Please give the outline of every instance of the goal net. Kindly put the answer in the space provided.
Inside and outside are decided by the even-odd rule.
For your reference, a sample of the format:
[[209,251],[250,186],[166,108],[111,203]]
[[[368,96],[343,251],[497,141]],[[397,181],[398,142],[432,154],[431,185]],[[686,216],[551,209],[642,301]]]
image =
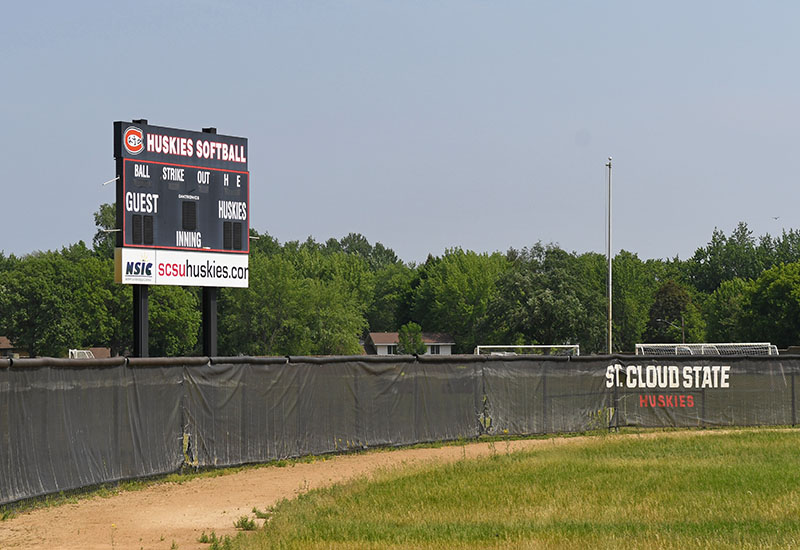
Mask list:
[[69,349],[69,359],[93,359],[94,357],[92,350]]
[[777,346],[766,343],[694,343],[688,344],[684,343],[656,344],[635,344],[635,355],[778,355]]
[[579,345],[482,345],[476,347],[474,351],[476,355],[557,355],[580,356],[580,349]]

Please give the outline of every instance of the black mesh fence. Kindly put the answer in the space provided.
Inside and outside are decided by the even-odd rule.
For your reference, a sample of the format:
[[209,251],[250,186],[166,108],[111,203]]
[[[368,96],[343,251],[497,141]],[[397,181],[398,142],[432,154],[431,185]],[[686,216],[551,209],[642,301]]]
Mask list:
[[598,362],[578,362],[567,357],[555,357],[548,360],[518,357],[509,359],[486,361],[482,367],[488,411],[487,420],[484,424],[489,433],[519,435],[583,431],[591,428],[608,427],[610,419],[605,417],[611,406],[612,392],[606,391],[603,384],[604,368],[598,368]]
[[754,356],[750,357],[722,357],[670,358],[664,357],[641,359],[637,357],[619,358],[613,365],[613,373],[620,372],[619,380],[615,385],[620,425],[648,427],[701,427],[726,426],[796,425],[797,396],[795,389],[796,378],[800,368],[800,358],[788,356]]
[[108,360],[0,359],[0,504],[81,487],[172,472],[184,465],[200,467],[226,466],[381,446],[397,446],[424,442],[475,438],[483,434],[514,435],[572,432],[625,426],[672,427],[795,425],[797,420],[796,378],[800,369],[800,357],[613,357],[358,356],[349,357],[112,359]]
[[179,468],[183,460],[180,443],[182,433],[181,422],[182,373],[180,368],[161,366],[130,368],[121,359],[94,361],[46,360],[14,361],[21,366],[0,369],[0,503],[108,482],[171,472]]
[[214,359],[209,364],[186,369],[185,411],[187,440],[187,462],[199,466],[225,466],[380,446],[404,445],[422,442],[477,437],[480,433],[476,417],[482,396],[479,381],[480,372],[475,363],[433,362],[409,357],[384,358],[347,357],[331,358]]

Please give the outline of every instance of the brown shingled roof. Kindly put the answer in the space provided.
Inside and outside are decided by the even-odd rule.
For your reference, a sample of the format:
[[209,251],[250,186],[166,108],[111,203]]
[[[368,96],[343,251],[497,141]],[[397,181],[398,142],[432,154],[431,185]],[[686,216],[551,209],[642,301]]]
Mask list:
[[[368,334],[374,345],[394,345],[398,343],[399,339],[399,332],[372,332]],[[422,341],[427,344],[454,344],[453,337],[445,333],[434,333],[422,332]]]
[[0,349],[13,349],[13,347],[10,341],[7,337],[3,336],[0,336]]
[[454,340],[452,336],[446,333],[429,333],[423,332],[422,335],[423,342],[427,344],[449,344],[453,345],[455,344]]
[[398,332],[370,332],[369,336],[373,343],[377,345],[390,345],[397,344],[399,337]]

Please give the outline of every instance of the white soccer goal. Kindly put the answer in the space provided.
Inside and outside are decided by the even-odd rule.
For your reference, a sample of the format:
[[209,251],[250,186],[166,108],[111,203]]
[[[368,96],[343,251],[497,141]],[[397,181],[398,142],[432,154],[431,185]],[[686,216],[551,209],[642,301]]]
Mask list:
[[762,342],[762,343],[681,343],[657,344],[651,343],[635,345],[635,355],[778,355],[777,346]]
[[559,355],[580,356],[580,349],[579,345],[482,345],[475,348],[474,354],[479,355],[524,355],[528,354],[535,355]]
[[92,350],[69,349],[69,359],[93,359],[94,357]]

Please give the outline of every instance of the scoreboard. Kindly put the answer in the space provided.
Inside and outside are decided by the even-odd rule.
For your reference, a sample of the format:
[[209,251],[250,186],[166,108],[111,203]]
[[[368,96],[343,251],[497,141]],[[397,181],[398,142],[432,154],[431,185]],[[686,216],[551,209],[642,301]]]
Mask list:
[[241,253],[249,252],[249,173],[247,169],[247,139],[128,123],[115,122],[115,151],[118,180],[117,205],[122,241],[118,246]]
[[114,122],[114,150],[117,168],[117,266],[117,282],[136,284],[189,284],[203,286],[247,286],[247,257],[249,250],[249,179],[247,139],[208,132],[198,132],[148,125],[145,121],[125,122]]

